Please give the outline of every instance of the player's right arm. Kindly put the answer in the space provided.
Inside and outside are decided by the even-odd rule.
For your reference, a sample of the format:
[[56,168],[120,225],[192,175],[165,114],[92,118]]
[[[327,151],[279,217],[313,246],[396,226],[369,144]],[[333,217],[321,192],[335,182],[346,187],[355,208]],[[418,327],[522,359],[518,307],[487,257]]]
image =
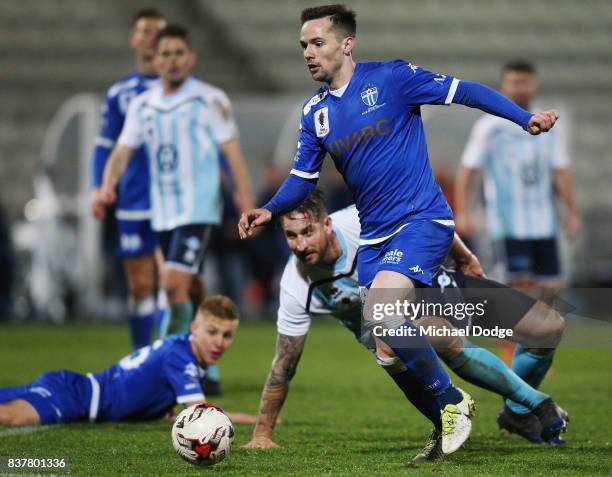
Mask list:
[[455,181],[455,200],[454,207],[455,225],[456,231],[460,234],[468,237],[473,235],[475,231],[475,227],[470,212],[470,200],[477,172],[483,165],[485,155],[490,151],[490,141],[492,125],[491,117],[483,116],[475,124],[471,131],[470,136],[462,154],[460,166]]
[[115,189],[118,183],[125,171],[129,162],[138,148],[142,145],[143,141],[141,126],[141,122],[138,113],[141,103],[142,95],[132,101],[129,105],[124,124],[116,146],[113,150],[105,166],[101,190],[101,197],[105,204],[110,204],[116,201],[116,197]]
[[319,141],[313,128],[313,119],[312,106],[317,104],[322,96],[315,96],[304,106],[301,118],[300,131],[297,150],[292,168],[289,175],[277,192],[265,205],[260,208],[247,211],[242,214],[238,224],[240,238],[244,239],[252,236],[254,229],[271,221],[273,217],[281,215],[294,209],[314,191],[326,152]]
[[98,135],[95,140],[95,145],[92,160],[92,169],[90,206],[93,216],[100,220],[104,220],[106,207],[102,198],[101,189],[103,178],[104,170],[111,152],[120,133],[123,125],[124,116],[120,109],[118,102],[118,94],[111,88],[107,93],[102,108],[100,129]]
[[306,335],[298,336],[289,336],[278,333],[276,347],[276,353],[262,394],[257,421],[252,438],[243,448],[275,448],[280,446],[273,442],[272,438],[275,425],[289,390],[289,383],[295,374],[304,346]]

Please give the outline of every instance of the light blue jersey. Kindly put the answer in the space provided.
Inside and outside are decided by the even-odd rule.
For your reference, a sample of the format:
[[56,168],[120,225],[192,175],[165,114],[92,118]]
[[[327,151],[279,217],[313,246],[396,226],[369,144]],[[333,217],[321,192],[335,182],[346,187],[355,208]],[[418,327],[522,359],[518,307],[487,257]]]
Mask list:
[[233,118],[230,101],[223,91],[194,78],[189,78],[175,94],[165,95],[161,87],[151,89],[136,98],[130,105],[125,124],[118,143],[135,149],[144,143],[148,151],[151,181],[152,226],[155,231],[172,230],[179,226],[193,224],[218,224],[221,218],[220,173],[219,165],[220,145],[237,136],[237,128]]
[[473,169],[482,168],[484,172],[485,192],[488,222],[492,238],[537,239],[551,238],[556,235],[557,227],[554,194],[554,170],[570,167],[564,131],[557,126],[547,134],[532,136],[526,134],[507,121],[493,116],[484,116],[476,122],[462,157],[462,166]]

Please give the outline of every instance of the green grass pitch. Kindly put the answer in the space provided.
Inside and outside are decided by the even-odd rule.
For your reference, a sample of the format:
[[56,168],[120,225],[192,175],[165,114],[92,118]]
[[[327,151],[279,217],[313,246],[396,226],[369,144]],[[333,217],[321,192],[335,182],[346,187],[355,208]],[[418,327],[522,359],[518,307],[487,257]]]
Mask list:
[[[179,476],[211,474],[228,476],[251,475],[362,475],[366,476],[425,475],[489,475],[544,476],[610,475],[612,467],[612,420],[610,412],[612,349],[565,349],[558,352],[552,372],[543,385],[572,415],[566,447],[537,446],[498,431],[494,420],[502,402],[497,396],[459,381],[476,399],[477,409],[472,436],[464,448],[441,463],[426,463],[412,468],[405,465],[423,444],[429,432],[428,423],[413,410],[383,371],[375,364],[372,356],[357,345],[351,335],[337,323],[324,322],[314,324],[282,415],[284,423],[278,426],[275,437],[283,449],[263,451],[248,451],[238,448],[250,439],[251,426],[238,426],[234,450],[225,462],[210,468],[196,468],[180,460],[171,447],[169,423],[162,421],[139,423],[72,424],[35,431],[0,428],[0,456],[68,456],[70,463],[70,475],[174,475]],[[46,370],[65,368],[83,372],[100,370],[129,352],[126,327],[118,325],[36,326],[0,326],[0,386],[23,384]],[[275,331],[273,324],[243,324],[233,347],[222,361],[221,368],[225,395],[212,401],[230,411],[256,412],[261,391],[273,354]]]

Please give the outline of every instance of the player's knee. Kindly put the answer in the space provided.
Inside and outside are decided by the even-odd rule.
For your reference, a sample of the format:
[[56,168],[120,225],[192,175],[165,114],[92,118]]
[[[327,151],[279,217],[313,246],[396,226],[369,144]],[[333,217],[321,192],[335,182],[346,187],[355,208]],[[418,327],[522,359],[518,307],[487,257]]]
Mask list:
[[140,275],[133,278],[129,285],[129,291],[130,295],[135,301],[139,302],[147,298],[153,294],[154,290],[154,284],[153,277],[149,277],[142,275]]
[[432,339],[428,338],[433,347],[440,358],[445,360],[450,359],[456,356],[463,350],[463,341],[460,337],[454,336],[448,336],[446,337],[437,337]]
[[388,373],[391,375],[399,374],[400,373],[406,371],[406,367],[398,357],[394,356],[384,356],[380,354],[376,354],[376,359],[377,363]]

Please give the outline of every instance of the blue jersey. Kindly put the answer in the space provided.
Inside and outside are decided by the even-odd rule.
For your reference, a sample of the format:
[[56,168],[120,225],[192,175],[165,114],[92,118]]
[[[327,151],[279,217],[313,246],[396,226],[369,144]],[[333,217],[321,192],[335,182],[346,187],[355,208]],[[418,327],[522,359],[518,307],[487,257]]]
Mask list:
[[452,213],[433,175],[429,162],[424,129],[420,109],[421,104],[451,104],[459,81],[449,76],[432,73],[401,60],[388,62],[357,64],[354,74],[342,96],[337,98],[326,85],[313,97],[304,104],[298,146],[292,173],[305,179],[317,179],[324,156],[329,153],[353,194],[362,225],[361,244],[372,244],[382,242],[399,231],[410,220],[452,220]]
[[[151,419],[163,415],[172,405],[204,400],[200,382],[206,372],[200,367],[192,351],[189,336],[180,336],[156,341],[153,345],[142,348],[121,360],[116,364],[102,372],[93,375],[99,386],[96,420],[109,421]],[[93,389],[92,406],[96,404],[96,390]]]
[[[108,90],[102,108],[101,128],[95,143],[92,172],[92,186],[101,186],[105,166],[112,150],[122,130],[128,106],[132,99],[152,86],[158,83],[157,76],[145,75],[135,70],[127,76],[112,85]],[[119,184],[118,193],[117,214],[118,218],[127,220],[148,218],[150,207],[150,195],[149,191],[150,175],[146,149],[142,147],[137,150],[127,168]]]

